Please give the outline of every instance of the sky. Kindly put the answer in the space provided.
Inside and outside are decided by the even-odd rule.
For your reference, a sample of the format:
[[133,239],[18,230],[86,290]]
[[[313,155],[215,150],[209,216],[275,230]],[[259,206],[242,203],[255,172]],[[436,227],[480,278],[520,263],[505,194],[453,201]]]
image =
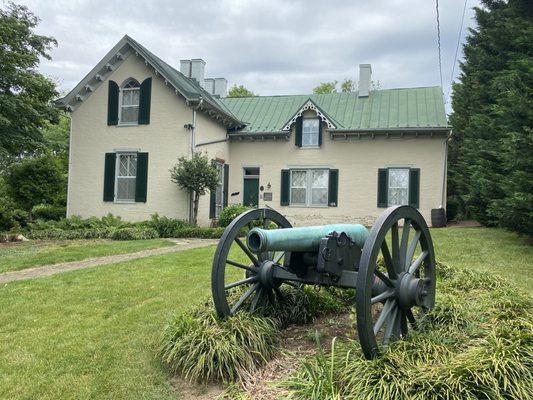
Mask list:
[[[429,86],[440,85],[438,56],[435,0],[331,0],[327,1],[307,0],[204,0],[200,1],[188,0],[127,1],[121,0],[18,0],[30,8],[41,20],[36,32],[57,38],[58,45],[52,52],[52,61],[43,60],[40,71],[56,79],[62,93],[71,90],[124,35],[128,34],[165,61],[179,69],[179,59],[201,58],[206,61],[206,77],[226,77],[230,85],[241,84],[260,95],[311,93],[320,82],[348,79],[357,80],[359,63],[372,64],[372,79],[380,82],[382,88]],[[443,87],[445,98],[449,89],[464,0],[441,0],[439,4],[441,35]],[[468,0],[462,37],[463,42],[468,27],[474,26],[473,7],[479,5],[479,0]],[[454,75],[460,72],[457,64]]]

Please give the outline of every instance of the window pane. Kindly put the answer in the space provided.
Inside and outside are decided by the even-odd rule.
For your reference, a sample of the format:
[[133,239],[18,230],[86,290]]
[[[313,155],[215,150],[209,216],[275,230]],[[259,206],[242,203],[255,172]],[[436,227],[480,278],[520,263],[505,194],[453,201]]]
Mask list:
[[389,187],[396,188],[408,188],[409,178],[409,169],[389,169]]
[[304,188],[292,188],[291,191],[291,204],[306,204],[306,189]]
[[121,122],[125,123],[130,122],[137,122],[138,120],[138,107],[136,106],[130,106],[126,107],[122,107],[121,118]]
[[305,188],[307,185],[307,172],[305,171],[291,171],[292,173],[292,179],[291,186],[294,187],[301,187]]
[[398,205],[407,205],[408,203],[408,191],[407,189],[397,188],[390,188],[389,191],[389,198],[388,203],[389,206]]
[[312,181],[311,183],[313,188],[327,188],[328,186],[328,171],[326,170],[313,170],[312,173]]
[[140,91],[138,90],[132,90],[131,93],[131,104],[136,105],[138,106],[139,104],[140,95]]
[[311,200],[313,205],[327,205],[328,199],[328,190],[327,188],[323,189],[319,189],[313,188],[311,194],[312,192],[312,198]]
[[130,155],[128,156],[129,164],[129,171],[128,175],[131,176],[136,176],[137,158],[137,156],[135,155]]
[[127,176],[128,174],[128,160],[126,156],[122,155],[120,156],[119,157],[119,169],[118,176]]
[[117,200],[135,200],[135,190],[136,178],[131,178],[117,177]]
[[302,144],[304,146],[318,146],[318,140],[319,126],[320,124],[318,119],[303,119],[302,129],[303,127]]

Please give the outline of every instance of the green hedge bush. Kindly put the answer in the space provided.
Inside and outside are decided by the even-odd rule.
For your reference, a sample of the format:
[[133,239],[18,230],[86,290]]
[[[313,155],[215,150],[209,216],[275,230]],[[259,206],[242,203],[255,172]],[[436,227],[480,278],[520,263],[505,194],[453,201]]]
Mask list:
[[66,207],[62,206],[53,205],[47,204],[40,204],[32,207],[32,218],[36,220],[38,219],[45,220],[53,220],[57,221],[65,217],[66,213]]
[[157,213],[152,215],[150,220],[142,223],[140,223],[144,225],[157,231],[160,238],[177,237],[176,233],[185,228],[190,228],[191,224],[183,220],[177,219],[169,218],[165,216],[161,217]]
[[236,217],[242,213],[251,209],[250,207],[245,206],[241,204],[233,204],[223,209],[219,216],[218,225],[221,227],[227,227]]
[[127,227],[116,229],[111,231],[109,238],[113,240],[142,240],[158,238],[159,236],[158,232],[155,229],[146,227]]

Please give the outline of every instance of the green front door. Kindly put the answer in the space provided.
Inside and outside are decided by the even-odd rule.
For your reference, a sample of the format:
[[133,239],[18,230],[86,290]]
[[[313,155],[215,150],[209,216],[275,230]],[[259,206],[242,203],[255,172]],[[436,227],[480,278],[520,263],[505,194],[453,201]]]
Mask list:
[[243,205],[247,206],[256,207],[258,206],[259,186],[259,178],[245,178],[244,180],[243,203]]

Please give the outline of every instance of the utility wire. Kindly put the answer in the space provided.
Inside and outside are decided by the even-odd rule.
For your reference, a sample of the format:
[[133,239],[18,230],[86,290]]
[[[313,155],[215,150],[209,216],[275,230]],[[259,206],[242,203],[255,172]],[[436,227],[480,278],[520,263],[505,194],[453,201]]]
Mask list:
[[443,90],[442,66],[441,49],[441,43],[440,26],[439,5],[438,0],[436,0],[436,11],[437,33],[438,55],[439,64],[439,68],[440,82],[441,90]]
[[456,46],[454,59],[450,80],[450,85],[448,89],[448,92],[446,96],[446,103],[448,102],[450,94],[452,89],[452,85],[454,78],[454,74],[455,66],[457,62],[458,51],[460,44],[461,40],[464,21],[467,4],[468,0],[465,0],[462,14],[461,23]]

